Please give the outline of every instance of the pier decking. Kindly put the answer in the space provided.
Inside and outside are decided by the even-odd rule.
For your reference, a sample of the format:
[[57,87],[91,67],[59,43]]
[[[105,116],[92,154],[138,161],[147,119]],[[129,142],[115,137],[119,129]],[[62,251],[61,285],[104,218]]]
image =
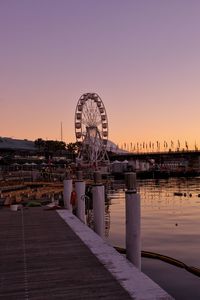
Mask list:
[[[47,210],[43,207],[34,208],[33,207],[15,212],[9,210],[9,208],[0,209],[0,299],[7,300],[12,300],[32,299],[36,300],[67,299],[113,299],[117,300],[134,299],[129,294],[81,240],[58,214],[55,210]],[[157,299],[172,299],[165,292],[161,290],[160,295]],[[154,299],[151,293],[146,297],[142,297],[139,299]],[[146,283],[144,281],[144,288]]]

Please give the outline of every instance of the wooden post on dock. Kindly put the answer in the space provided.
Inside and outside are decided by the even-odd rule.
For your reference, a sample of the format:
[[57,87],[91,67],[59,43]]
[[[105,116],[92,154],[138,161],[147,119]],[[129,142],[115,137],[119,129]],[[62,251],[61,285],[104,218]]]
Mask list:
[[72,184],[72,178],[71,180],[70,175],[68,172],[66,175],[66,179],[63,181],[64,187],[63,193],[64,207],[69,210],[72,211],[72,206],[70,202],[71,200]]
[[101,176],[100,172],[95,172],[94,175],[94,185],[92,189],[93,206],[94,222],[94,230],[97,234],[103,238],[105,237],[105,190],[104,186],[101,182]]
[[140,221],[141,217],[140,206],[140,196],[137,192],[136,183],[136,174],[134,173],[127,173],[126,176],[126,187],[127,189],[125,193],[126,203],[126,249],[127,257],[140,271],[141,267],[141,231],[140,226],[141,228]]
[[82,179],[82,173],[83,172],[79,171],[77,173],[77,181],[75,183],[75,187],[77,203],[77,216],[84,224],[85,222],[85,188],[85,183]]

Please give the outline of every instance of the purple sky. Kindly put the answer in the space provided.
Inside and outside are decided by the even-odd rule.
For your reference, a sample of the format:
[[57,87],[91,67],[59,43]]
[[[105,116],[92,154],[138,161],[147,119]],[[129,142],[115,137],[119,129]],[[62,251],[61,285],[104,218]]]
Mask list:
[[109,138],[119,144],[123,142],[163,141],[180,140],[183,144],[186,139],[193,148],[195,140],[200,148],[199,130],[200,126],[200,16],[200,0],[136,0],[100,0],[11,0],[0,0],[0,102],[1,106],[0,129],[0,136],[33,139],[39,138],[60,139],[60,124],[62,120],[64,140],[70,142],[75,140],[74,131],[74,115],[77,102],[82,93],[89,92],[95,92],[99,94],[105,104],[109,120]]

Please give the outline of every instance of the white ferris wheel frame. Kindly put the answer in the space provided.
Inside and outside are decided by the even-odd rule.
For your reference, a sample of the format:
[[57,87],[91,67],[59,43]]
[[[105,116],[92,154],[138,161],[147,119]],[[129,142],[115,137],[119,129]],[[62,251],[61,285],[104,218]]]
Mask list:
[[78,158],[83,161],[93,164],[97,164],[101,161],[102,162],[108,160],[106,149],[107,148],[108,132],[108,120],[106,110],[103,102],[99,95],[95,93],[85,93],[78,100],[75,112],[75,129],[76,141],[81,143],[81,149]]

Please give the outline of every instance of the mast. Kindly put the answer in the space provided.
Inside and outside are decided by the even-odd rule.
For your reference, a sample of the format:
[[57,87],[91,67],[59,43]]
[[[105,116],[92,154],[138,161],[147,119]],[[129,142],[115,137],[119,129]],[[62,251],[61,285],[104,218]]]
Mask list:
[[62,121],[61,122],[61,141],[63,141],[63,134]]

